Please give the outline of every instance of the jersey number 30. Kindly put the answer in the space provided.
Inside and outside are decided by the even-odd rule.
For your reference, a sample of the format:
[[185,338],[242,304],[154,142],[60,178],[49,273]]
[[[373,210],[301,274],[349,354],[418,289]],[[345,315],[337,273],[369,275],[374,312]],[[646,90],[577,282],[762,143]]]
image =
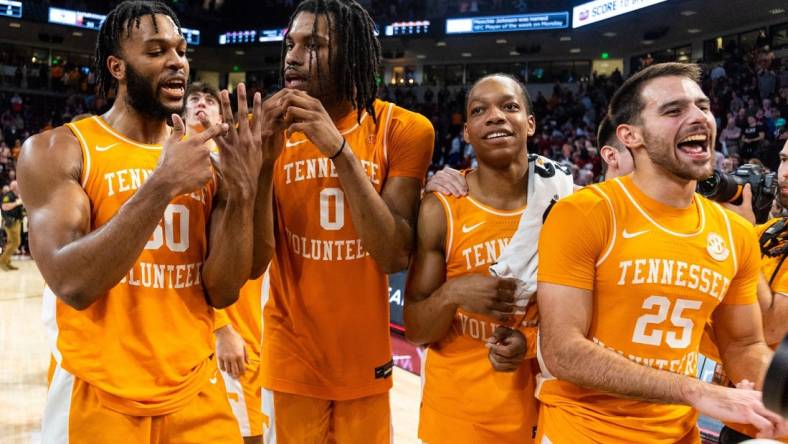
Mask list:
[[642,308],[648,310],[658,309],[657,313],[644,314],[638,319],[633,333],[632,342],[656,346],[660,346],[663,340],[670,347],[676,349],[683,349],[690,345],[694,323],[691,318],[682,317],[684,310],[698,310],[703,302],[696,300],[677,299],[670,315],[670,322],[673,327],[681,329],[680,334],[675,331],[669,331],[665,334],[665,330],[655,327],[647,333],[650,324],[660,325],[665,322],[670,311],[671,301],[663,296],[652,295],[644,300]]
[[145,249],[153,250],[157,250],[162,247],[165,243],[168,249],[173,252],[185,252],[189,246],[189,210],[186,206],[179,204],[169,204],[166,208],[161,222],[157,226],[154,231],[151,238],[145,246]]

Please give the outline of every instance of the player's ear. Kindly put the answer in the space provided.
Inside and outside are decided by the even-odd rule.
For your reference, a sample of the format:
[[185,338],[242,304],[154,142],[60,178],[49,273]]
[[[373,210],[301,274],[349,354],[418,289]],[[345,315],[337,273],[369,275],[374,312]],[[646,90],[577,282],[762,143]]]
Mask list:
[[608,166],[608,168],[613,168],[617,169],[619,164],[618,151],[613,147],[606,145],[600,150],[600,155],[603,159],[603,160]]
[[111,54],[107,59],[107,67],[110,73],[116,80],[120,80],[125,77],[125,73],[126,67],[125,62],[121,59]]
[[467,123],[465,123],[463,127],[463,138],[466,144],[467,143],[471,143],[469,137],[469,135]]
[[528,128],[527,135],[530,137],[534,135],[535,133],[535,118],[533,114],[530,114],[527,119],[528,123]]
[[637,126],[629,124],[622,124],[617,126],[616,130],[616,134],[620,141],[628,148],[636,148],[644,145],[644,142],[641,129]]

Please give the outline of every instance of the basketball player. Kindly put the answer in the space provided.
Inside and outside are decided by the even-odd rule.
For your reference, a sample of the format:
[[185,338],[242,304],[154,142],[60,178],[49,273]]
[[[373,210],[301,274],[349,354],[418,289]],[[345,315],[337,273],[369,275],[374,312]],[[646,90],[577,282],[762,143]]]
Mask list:
[[[216,312],[215,322],[216,354],[217,363],[224,379],[230,404],[246,444],[262,443],[262,424],[267,420],[262,413],[262,395],[260,381],[260,359],[262,335],[262,311],[261,298],[263,290],[263,277],[248,281],[241,289],[239,297],[234,304]],[[203,121],[207,121],[213,125],[222,123],[222,117],[219,92],[209,84],[194,81],[187,89],[183,115],[187,138],[194,137],[204,130]],[[218,153],[218,146],[209,139],[206,144],[214,153]]]
[[[242,118],[236,130],[227,93],[222,92],[224,122],[184,141],[185,128],[180,116],[189,69],[185,43],[177,17],[166,5],[157,2],[126,1],[109,12],[99,32],[96,55],[100,92],[116,91],[115,103],[107,113],[48,131],[27,139],[19,164],[20,187],[30,214],[31,248],[48,287],[44,297],[45,320],[57,365],[49,391],[42,427],[42,442],[106,443],[197,442],[242,442],[214,359],[212,308],[231,304],[251,272],[252,259],[253,202],[261,160],[260,97],[256,96],[252,124]],[[225,153],[214,175],[208,149],[202,145],[212,137]],[[239,87],[239,109],[246,114],[245,92]],[[167,127],[166,119],[171,116],[174,128]]]
[[[607,180],[631,173],[634,168],[631,153],[618,139],[615,130],[606,116],[599,125],[597,141],[600,146],[599,150],[604,166],[604,175],[602,180]],[[458,197],[465,196],[468,191],[467,184],[463,175],[458,171],[447,166],[437,172],[429,179],[425,188],[425,192],[439,192],[445,195]]]
[[[535,126],[530,100],[524,87],[511,76],[494,74],[478,80],[468,93],[464,138],[476,150],[479,168],[465,173],[469,194],[463,197],[444,196],[438,192],[426,195],[420,209],[416,252],[409,271],[404,314],[407,338],[420,345],[429,346],[425,360],[424,381],[419,426],[419,438],[428,443],[531,442],[536,425],[537,404],[534,394],[535,379],[532,361],[524,361],[526,348],[535,353],[535,329],[518,325],[516,330],[501,325],[514,325],[514,281],[491,276],[488,270],[517,230],[526,205],[529,162],[526,139],[533,134]],[[526,347],[526,336],[530,336],[530,347]]]
[[264,163],[262,177],[272,178],[275,216],[275,255],[270,271],[271,295],[264,309],[263,364],[264,411],[272,421],[271,435],[280,443],[346,442],[379,443],[391,441],[389,397],[393,361],[389,342],[387,273],[406,268],[414,239],[420,188],[432,155],[434,133],[428,118],[374,98],[381,53],[372,19],[356,0],[301,1],[292,16],[283,46],[284,91],[266,100],[264,113],[278,109],[275,125],[283,125],[287,134],[272,130],[264,142],[264,151],[273,146],[283,150],[274,163]]
[[700,70],[696,65],[660,64],[643,70],[626,81],[611,100],[610,115],[620,141],[633,152],[634,174],[588,187],[556,204],[547,218],[540,240],[539,292],[541,377],[538,394],[540,402],[538,443],[629,442],[701,442],[696,424],[698,412],[715,418],[753,424],[767,437],[783,426],[781,418],[762,407],[759,391],[712,386],[696,379],[698,346],[704,325],[712,318],[723,361],[733,379],[759,382],[772,355],[764,341],[755,293],[759,270],[758,248],[751,225],[741,218],[694,193],[696,181],[711,175],[716,126],[706,97],[698,85]]
[[608,180],[620,176],[629,174],[633,171],[634,167],[632,156],[630,152],[617,137],[615,128],[606,115],[602,120],[599,126],[597,136],[597,140],[600,156],[603,160],[604,170],[603,180]]

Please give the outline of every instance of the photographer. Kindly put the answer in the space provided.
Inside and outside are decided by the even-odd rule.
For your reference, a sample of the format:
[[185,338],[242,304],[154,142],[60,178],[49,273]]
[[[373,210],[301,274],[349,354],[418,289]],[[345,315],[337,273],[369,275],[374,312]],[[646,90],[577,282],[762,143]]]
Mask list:
[[4,192],[1,197],[2,201],[2,212],[3,226],[6,236],[6,241],[0,259],[0,269],[7,271],[17,270],[18,268],[11,264],[11,258],[13,254],[18,248],[21,242],[21,230],[23,215],[23,207],[22,201],[18,194],[18,187],[16,181],[11,181],[8,192]]
[[[783,264],[788,256],[788,218],[781,217],[773,218],[762,224],[756,226],[752,203],[752,193],[749,183],[743,189],[741,205],[723,204],[728,208],[738,213],[754,224],[760,243],[762,255],[761,276],[758,286],[758,300],[762,313],[765,341],[774,349],[788,330],[788,264]],[[719,444],[729,444],[738,443],[756,436],[757,432],[754,428],[738,424],[724,426],[720,434]],[[788,203],[788,143],[786,143],[780,153],[780,165],[778,171],[778,193],[775,197],[784,208]],[[716,352],[708,343],[701,347],[704,354],[719,362]],[[788,442],[784,436],[782,442]]]

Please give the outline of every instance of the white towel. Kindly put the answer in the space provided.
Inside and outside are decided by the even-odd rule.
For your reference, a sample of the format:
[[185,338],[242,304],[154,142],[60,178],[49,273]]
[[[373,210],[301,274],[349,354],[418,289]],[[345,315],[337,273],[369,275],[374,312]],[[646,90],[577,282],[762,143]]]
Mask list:
[[572,193],[574,188],[572,175],[565,166],[544,157],[532,154],[529,159],[527,198],[527,207],[522,215],[517,229],[510,242],[503,250],[496,263],[490,267],[490,272],[497,277],[514,278],[518,280],[515,296],[518,307],[525,307],[537,290],[538,241],[543,223],[551,206],[560,199]]

